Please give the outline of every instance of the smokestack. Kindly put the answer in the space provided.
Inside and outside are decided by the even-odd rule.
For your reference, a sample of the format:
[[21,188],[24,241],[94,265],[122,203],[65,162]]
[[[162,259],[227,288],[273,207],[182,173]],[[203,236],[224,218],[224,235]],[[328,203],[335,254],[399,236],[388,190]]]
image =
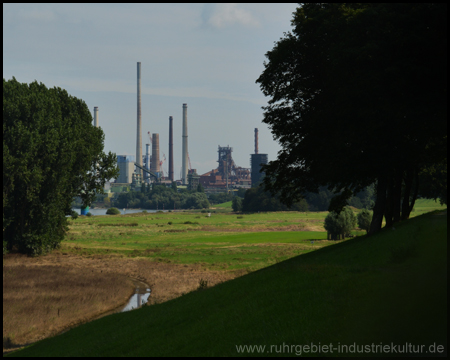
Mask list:
[[169,118],[169,179],[172,181],[174,181],[173,159],[173,118],[171,115]]
[[160,170],[160,165],[159,146],[159,134],[153,132],[152,137],[152,157],[151,170],[156,173],[161,171]]
[[[136,164],[142,166],[142,142],[141,119],[141,62],[137,62],[137,131],[136,154]],[[137,168],[135,173],[142,175],[142,169]]]
[[182,141],[182,182],[183,184],[187,184],[188,164],[188,142],[187,121],[187,104],[183,104],[183,120]]
[[94,126],[97,127],[98,127],[98,107],[94,107]]
[[255,130],[255,154],[258,154],[258,128],[255,128],[254,132]]
[[[146,169],[149,170],[150,170],[150,144],[147,143],[146,146],[145,166]],[[147,172],[147,174],[144,174],[144,177],[148,179],[150,178],[150,176]]]

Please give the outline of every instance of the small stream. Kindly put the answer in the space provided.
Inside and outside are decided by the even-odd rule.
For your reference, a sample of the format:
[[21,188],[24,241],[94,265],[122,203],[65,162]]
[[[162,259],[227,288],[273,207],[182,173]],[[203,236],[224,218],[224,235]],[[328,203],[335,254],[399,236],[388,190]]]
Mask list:
[[137,287],[135,290],[135,294],[131,296],[131,297],[125,307],[124,306],[120,312],[124,312],[139,308],[141,306],[147,303],[149,297],[151,292],[150,288],[146,287]]

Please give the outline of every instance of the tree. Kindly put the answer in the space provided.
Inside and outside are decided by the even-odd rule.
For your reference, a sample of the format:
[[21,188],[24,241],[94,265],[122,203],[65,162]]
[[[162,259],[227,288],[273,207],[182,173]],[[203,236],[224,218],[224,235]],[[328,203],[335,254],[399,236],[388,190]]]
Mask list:
[[372,215],[369,210],[365,209],[362,210],[362,211],[357,214],[357,217],[358,227],[364,230],[366,230],[366,234],[369,231],[372,218]]
[[177,192],[177,184],[174,180],[171,185],[172,190],[175,192]]
[[232,201],[232,208],[234,212],[238,212],[242,211],[242,198],[237,196],[235,196]]
[[82,199],[83,207],[90,205],[96,195],[103,192],[104,182],[118,175],[115,155],[111,153],[107,154],[103,152],[104,135],[102,130],[93,126],[92,115],[84,102],[70,95],[61,88],[48,89],[41,83],[22,84],[14,78],[7,81],[3,78],[3,233],[9,250],[16,248],[21,252],[33,255],[45,253],[57,247],[67,231],[67,215],[71,215],[71,200],[78,196]]
[[324,221],[324,227],[328,234],[328,238],[332,240],[339,240],[342,236],[342,239],[350,235],[356,224],[356,218],[353,212],[350,208],[346,207],[339,213],[333,211],[328,214]]
[[292,20],[293,31],[284,35],[266,55],[265,69],[257,80],[264,94],[270,98],[263,117],[282,148],[277,159],[263,166],[265,187],[273,193],[280,192],[281,199],[288,204],[298,200],[306,191],[317,192],[320,186],[327,186],[330,191],[338,194],[330,203],[329,209],[339,213],[351,197],[373,183],[377,186],[370,233],[378,231],[385,216],[387,226],[409,217],[418,193],[419,173],[434,164],[446,163],[447,143],[447,93],[447,55],[447,4],[341,4],[307,3],[297,9]]
[[204,188],[200,182],[197,187],[197,192],[205,193],[204,192]]

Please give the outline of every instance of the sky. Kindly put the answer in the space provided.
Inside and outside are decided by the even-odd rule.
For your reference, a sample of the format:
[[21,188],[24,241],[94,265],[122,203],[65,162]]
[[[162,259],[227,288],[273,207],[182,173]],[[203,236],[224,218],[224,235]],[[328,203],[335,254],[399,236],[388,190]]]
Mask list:
[[162,167],[167,173],[168,165],[169,115],[174,119],[174,166],[175,178],[180,179],[182,140],[182,103],[188,105],[188,143],[191,165],[200,175],[217,167],[218,145],[233,147],[232,157],[238,167],[250,168],[250,154],[254,153],[254,129],[259,128],[259,153],[268,154],[269,161],[275,159],[280,148],[266,124],[262,123],[263,109],[268,100],[255,82],[264,69],[265,55],[283,35],[291,30],[292,15],[298,4],[182,4],[3,4],[3,78],[9,81],[13,76],[21,83],[41,82],[50,88],[56,86],[67,90],[69,94],[85,101],[92,114],[96,105],[99,109],[99,125],[105,133],[105,153],[110,151],[120,155],[136,155],[137,107],[137,62],[141,62],[142,124],[143,155],[148,142],[148,133],[159,133],[160,156],[168,158]]

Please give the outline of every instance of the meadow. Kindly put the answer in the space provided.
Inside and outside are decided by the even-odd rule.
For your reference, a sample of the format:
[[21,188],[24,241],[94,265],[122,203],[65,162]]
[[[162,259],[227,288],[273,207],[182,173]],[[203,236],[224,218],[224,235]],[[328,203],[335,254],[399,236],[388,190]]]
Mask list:
[[[4,351],[57,333],[69,326],[95,318],[123,304],[133,291],[130,279],[138,279],[150,285],[152,292],[149,303],[158,304],[183,296],[201,287],[211,287],[228,280],[234,279],[289,259],[347,241],[327,241],[323,221],[328,212],[289,212],[242,214],[231,213],[231,206],[225,205],[211,209],[211,216],[204,212],[192,211],[145,213],[111,216],[80,217],[70,221],[70,230],[60,249],[48,255],[36,258],[11,254],[4,257],[3,272],[3,329]],[[439,204],[426,200],[418,200],[413,216],[435,209],[443,209]],[[354,236],[363,235],[365,231],[354,229]],[[58,276],[48,275],[57,272]]]
[[[446,356],[447,345],[447,213],[435,212],[415,217],[370,237],[364,235],[337,242],[268,266],[209,288],[192,291],[174,299],[126,313],[110,315],[75,328],[59,336],[43,340],[9,356],[262,356],[293,356],[297,355],[324,356],[377,356],[408,355]],[[320,352],[311,352],[311,344],[332,344],[333,348]],[[370,351],[350,353],[352,344],[364,347]],[[408,350],[400,348],[408,343],[414,347]],[[278,234],[275,230],[267,234]]]

